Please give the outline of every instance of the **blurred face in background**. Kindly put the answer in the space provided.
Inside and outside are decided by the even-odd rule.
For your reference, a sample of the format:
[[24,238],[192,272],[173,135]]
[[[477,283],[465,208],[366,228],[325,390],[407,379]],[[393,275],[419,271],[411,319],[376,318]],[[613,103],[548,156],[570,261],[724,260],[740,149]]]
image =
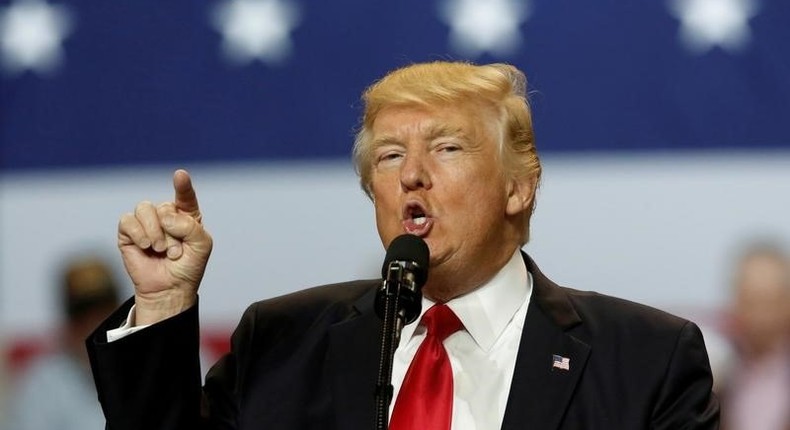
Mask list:
[[119,304],[120,287],[115,280],[112,268],[109,264],[96,257],[83,257],[72,261],[64,268],[61,295],[63,310],[66,318],[62,340],[66,349],[86,366],[88,365],[87,351],[84,344],[85,339],[99,326],[102,321],[110,315]]
[[784,260],[778,255],[764,253],[750,256],[742,261],[736,280],[735,298],[732,310],[739,343],[746,354],[760,355],[771,351],[786,344],[790,335],[790,263]]

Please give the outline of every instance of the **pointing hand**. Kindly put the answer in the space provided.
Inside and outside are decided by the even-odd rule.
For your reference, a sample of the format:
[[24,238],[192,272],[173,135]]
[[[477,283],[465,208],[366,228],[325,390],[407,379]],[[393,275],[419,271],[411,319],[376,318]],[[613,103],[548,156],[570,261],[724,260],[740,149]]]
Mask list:
[[156,205],[147,201],[138,203],[133,213],[123,214],[118,225],[118,244],[126,269],[132,280],[135,290],[135,325],[150,324],[160,321],[183,311],[195,304],[199,285],[204,273],[213,244],[211,236],[204,228],[196,194],[189,175],[185,170],[177,170],[172,178],[176,196],[173,202],[166,202]]

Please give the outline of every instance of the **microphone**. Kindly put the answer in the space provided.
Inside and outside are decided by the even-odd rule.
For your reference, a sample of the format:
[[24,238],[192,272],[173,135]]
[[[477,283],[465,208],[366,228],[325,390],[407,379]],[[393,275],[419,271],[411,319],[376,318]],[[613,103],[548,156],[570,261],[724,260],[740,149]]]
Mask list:
[[376,295],[375,309],[382,322],[379,370],[376,385],[376,430],[384,430],[388,429],[388,412],[393,393],[391,381],[394,352],[397,347],[403,326],[414,321],[421,314],[422,287],[427,280],[429,260],[429,249],[426,243],[418,236],[406,234],[393,239],[388,248],[382,270],[383,282]]
[[380,318],[384,318],[385,309],[386,284],[394,284],[398,298],[397,302],[398,314],[403,320],[403,326],[412,322],[419,316],[421,309],[421,301],[422,295],[421,290],[427,279],[430,254],[429,249],[425,241],[416,235],[405,234],[395,238],[388,248],[382,270],[382,277],[384,281],[376,300],[376,311]]

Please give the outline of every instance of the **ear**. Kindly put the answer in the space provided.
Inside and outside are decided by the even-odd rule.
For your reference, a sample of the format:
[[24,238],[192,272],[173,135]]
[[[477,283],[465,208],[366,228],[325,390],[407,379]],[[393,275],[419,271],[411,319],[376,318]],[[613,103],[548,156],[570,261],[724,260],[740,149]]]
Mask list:
[[522,214],[531,209],[537,186],[537,179],[530,176],[524,176],[510,179],[508,185],[508,189],[506,209],[506,215],[511,216]]

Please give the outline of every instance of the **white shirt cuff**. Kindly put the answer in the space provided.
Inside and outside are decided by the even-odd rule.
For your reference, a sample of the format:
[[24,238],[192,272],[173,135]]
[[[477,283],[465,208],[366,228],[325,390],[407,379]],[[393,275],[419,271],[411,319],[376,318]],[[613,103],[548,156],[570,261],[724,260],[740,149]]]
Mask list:
[[142,325],[138,326],[134,326],[135,314],[135,305],[133,305],[130,310],[126,320],[123,325],[115,329],[109,330],[106,332],[107,342],[112,342],[120,339],[150,326],[150,324]]

